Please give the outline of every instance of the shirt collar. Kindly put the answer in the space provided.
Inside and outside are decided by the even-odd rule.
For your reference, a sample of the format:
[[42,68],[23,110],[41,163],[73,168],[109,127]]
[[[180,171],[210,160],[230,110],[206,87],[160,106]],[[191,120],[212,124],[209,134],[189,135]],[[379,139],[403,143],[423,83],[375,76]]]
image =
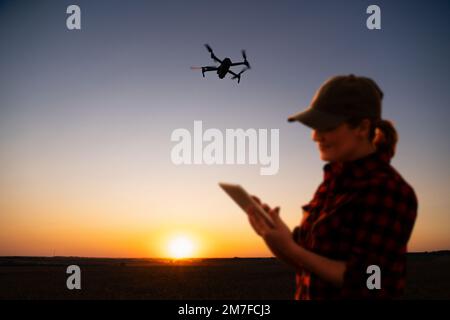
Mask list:
[[387,164],[389,164],[392,157],[386,150],[378,150],[376,151],[356,160],[340,162],[330,162],[324,165],[323,169],[324,171],[324,180],[332,179],[338,176],[343,175],[349,176],[355,178],[361,178],[369,172]]

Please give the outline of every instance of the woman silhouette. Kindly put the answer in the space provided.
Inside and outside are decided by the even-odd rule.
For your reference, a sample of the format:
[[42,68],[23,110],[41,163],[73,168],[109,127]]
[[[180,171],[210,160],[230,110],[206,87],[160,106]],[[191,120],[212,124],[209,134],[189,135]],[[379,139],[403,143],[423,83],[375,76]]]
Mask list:
[[272,217],[276,225],[272,228],[250,209],[248,213],[250,223],[257,234],[261,236],[274,255],[294,267],[296,271],[296,284],[295,299],[392,298],[400,296],[405,286],[407,245],[417,216],[417,200],[414,190],[390,164],[390,160],[394,156],[397,140],[397,133],[392,123],[381,118],[381,102],[384,94],[372,79],[352,75],[329,78],[315,94],[308,109],[292,116],[287,120],[300,122],[312,129],[312,138],[318,145],[321,159],[327,162],[324,166],[324,178],[310,202],[302,206],[303,214],[300,225],[292,232],[280,218],[279,207],[272,208],[266,204],[261,205]]

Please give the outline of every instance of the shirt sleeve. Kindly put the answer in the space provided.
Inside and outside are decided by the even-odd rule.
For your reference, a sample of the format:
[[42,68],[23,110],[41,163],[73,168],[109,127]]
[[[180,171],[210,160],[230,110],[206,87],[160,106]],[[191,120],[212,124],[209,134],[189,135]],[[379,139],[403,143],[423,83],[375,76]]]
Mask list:
[[[371,298],[391,298],[396,297],[402,292],[405,282],[405,276],[407,244],[413,229],[417,213],[417,199],[413,189],[404,182],[392,180],[381,183],[375,183],[362,192],[361,202],[358,208],[354,226],[355,230],[350,256],[347,262],[341,294],[343,298],[358,299]],[[368,280],[374,273],[373,269],[367,269],[373,265],[379,268],[381,289],[369,289]],[[370,278],[370,284],[376,284]]]

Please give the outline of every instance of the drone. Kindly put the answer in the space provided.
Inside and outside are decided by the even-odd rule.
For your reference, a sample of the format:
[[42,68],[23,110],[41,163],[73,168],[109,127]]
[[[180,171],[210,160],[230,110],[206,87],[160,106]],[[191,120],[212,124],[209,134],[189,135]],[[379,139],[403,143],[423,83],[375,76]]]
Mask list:
[[[218,77],[222,80],[228,72],[233,75],[232,79],[237,79],[239,84],[241,78],[241,74],[250,69],[250,65],[247,59],[245,50],[242,50],[242,54],[244,61],[242,62],[232,63],[231,59],[227,57],[221,60],[215,56],[211,47],[207,44],[204,44],[206,48],[211,55],[211,59],[220,64],[219,66],[211,66],[195,67],[191,67],[191,69],[201,69],[203,77],[205,77],[205,72],[213,71],[217,71]],[[245,65],[246,67],[242,69],[238,74],[230,70],[230,67],[237,66],[240,65]]]

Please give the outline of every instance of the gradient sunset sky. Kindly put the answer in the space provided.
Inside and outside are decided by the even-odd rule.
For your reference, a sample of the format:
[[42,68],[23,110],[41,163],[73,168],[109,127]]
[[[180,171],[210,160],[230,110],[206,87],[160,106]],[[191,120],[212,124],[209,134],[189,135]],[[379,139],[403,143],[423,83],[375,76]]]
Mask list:
[[[167,1],[15,1],[0,1],[0,255],[49,255],[112,257],[162,257],[168,255],[167,244],[175,235],[185,235],[195,243],[194,257],[271,256],[270,252],[251,228],[244,213],[216,186],[219,181],[237,182],[272,205],[281,205],[281,216],[292,229],[301,220],[301,206],[309,201],[322,178],[323,165],[309,129],[299,124],[286,123],[287,116],[305,108],[322,82],[333,75],[355,73],[373,78],[384,91],[383,117],[394,121],[401,137],[392,164],[415,189],[419,200],[418,218],[409,245],[410,252],[450,249],[449,143],[450,95],[450,1],[444,1]],[[204,128],[275,128],[280,130],[280,170],[275,176],[260,176],[260,165],[174,165],[171,160],[171,133],[178,128],[193,130],[194,120],[202,120]],[[203,43],[209,43],[219,57],[241,60],[240,49],[246,49],[252,69],[244,74],[240,83],[227,79],[221,80],[212,72],[203,79],[200,72],[190,70],[191,66],[212,65]],[[82,9],[82,30],[70,31],[66,28],[66,7],[77,3]],[[382,30],[371,31],[366,28],[366,7],[372,4],[380,5]]]

